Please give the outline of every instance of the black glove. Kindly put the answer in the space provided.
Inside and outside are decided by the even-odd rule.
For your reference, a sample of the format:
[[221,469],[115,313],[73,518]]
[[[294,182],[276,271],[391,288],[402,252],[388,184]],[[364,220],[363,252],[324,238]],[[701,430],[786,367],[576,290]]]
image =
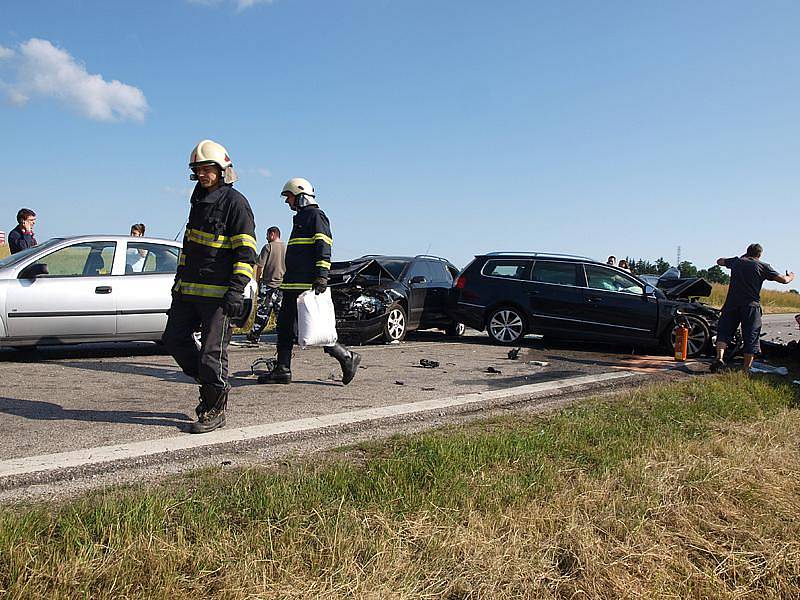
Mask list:
[[225,294],[223,298],[222,308],[223,314],[229,317],[234,318],[241,316],[244,308],[244,301],[243,294],[229,289]]
[[327,278],[323,277],[318,277],[313,280],[312,284],[312,288],[317,295],[321,294],[325,292],[327,288],[328,282]]

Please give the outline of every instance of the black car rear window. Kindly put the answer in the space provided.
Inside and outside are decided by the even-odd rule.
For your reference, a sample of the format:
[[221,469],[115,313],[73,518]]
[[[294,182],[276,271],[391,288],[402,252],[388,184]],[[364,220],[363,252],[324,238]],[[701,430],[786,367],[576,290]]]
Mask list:
[[531,261],[522,259],[492,259],[487,261],[481,272],[486,276],[511,279],[520,279],[527,280],[529,277]]
[[560,285],[564,285],[577,286],[577,269],[576,264],[565,262],[541,261],[537,260],[534,265],[531,279],[536,282]]

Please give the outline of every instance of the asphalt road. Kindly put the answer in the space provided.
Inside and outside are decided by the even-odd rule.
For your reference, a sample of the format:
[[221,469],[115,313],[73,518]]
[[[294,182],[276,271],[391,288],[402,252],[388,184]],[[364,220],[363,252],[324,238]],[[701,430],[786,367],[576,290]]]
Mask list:
[[[674,376],[676,364],[667,356],[646,356],[632,353],[632,348],[582,344],[558,344],[527,338],[517,361],[508,359],[508,349],[490,344],[486,335],[475,332],[460,339],[447,338],[439,332],[419,332],[400,344],[359,347],[364,359],[357,378],[348,386],[341,385],[338,364],[319,349],[296,350],[293,366],[295,383],[288,386],[259,386],[249,368],[255,358],[274,355],[274,345],[264,343],[259,349],[232,347],[230,352],[231,390],[226,437],[208,438],[186,434],[197,399],[197,388],[156,344],[97,344],[25,351],[0,351],[0,409],[5,434],[0,437],[0,490],[36,490],[46,497],[58,480],[78,480],[136,467],[159,465],[155,474],[212,463],[227,452],[254,452],[256,463],[279,436],[259,445],[263,432],[281,432],[294,440],[327,432],[334,444],[407,430],[409,426],[389,427],[390,416],[397,407],[407,407],[394,416],[394,423],[414,423],[413,430],[445,420],[450,413],[475,412],[513,403],[543,405],[559,395],[633,383],[660,376]],[[765,315],[766,338],[789,339],[798,334],[792,315]],[[67,469],[63,467],[97,459],[104,449],[113,449],[101,467]],[[440,362],[436,369],[421,368],[421,358]],[[635,375],[625,381],[602,379],[623,373]],[[66,456],[74,462],[48,462],[52,456]],[[128,452],[124,461],[110,462],[121,451]],[[29,457],[37,457],[34,468],[29,466]]]

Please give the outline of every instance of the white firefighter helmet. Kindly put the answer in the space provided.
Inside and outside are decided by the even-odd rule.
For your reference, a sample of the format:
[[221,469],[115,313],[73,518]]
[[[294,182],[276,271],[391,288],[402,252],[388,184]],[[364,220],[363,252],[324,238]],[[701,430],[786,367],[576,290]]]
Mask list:
[[211,140],[206,139],[198,143],[193,150],[190,156],[189,167],[192,168],[203,165],[214,164],[219,166],[223,174],[223,179],[225,183],[233,183],[239,178],[233,169],[233,164],[226,150],[222,145]]
[[315,192],[311,183],[307,180],[303,178],[291,178],[284,186],[281,195],[286,195],[287,192],[297,196],[303,194],[311,198],[315,198]]

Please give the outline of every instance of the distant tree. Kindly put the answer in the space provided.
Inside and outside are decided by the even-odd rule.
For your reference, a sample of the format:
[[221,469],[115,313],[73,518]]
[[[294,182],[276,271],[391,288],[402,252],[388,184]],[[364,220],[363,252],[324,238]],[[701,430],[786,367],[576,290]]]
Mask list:
[[660,275],[664,273],[671,267],[670,263],[666,261],[662,256],[655,262],[654,268],[655,267],[656,274]]
[[730,281],[729,275],[723,271],[719,265],[715,265],[706,270],[705,279],[712,283],[718,283],[727,285]]
[[798,294],[800,294],[800,291],[796,290],[798,289],[791,289],[790,288],[789,293]]
[[678,266],[679,272],[680,270],[681,277],[696,277],[698,273],[697,268],[689,261],[682,261]]

